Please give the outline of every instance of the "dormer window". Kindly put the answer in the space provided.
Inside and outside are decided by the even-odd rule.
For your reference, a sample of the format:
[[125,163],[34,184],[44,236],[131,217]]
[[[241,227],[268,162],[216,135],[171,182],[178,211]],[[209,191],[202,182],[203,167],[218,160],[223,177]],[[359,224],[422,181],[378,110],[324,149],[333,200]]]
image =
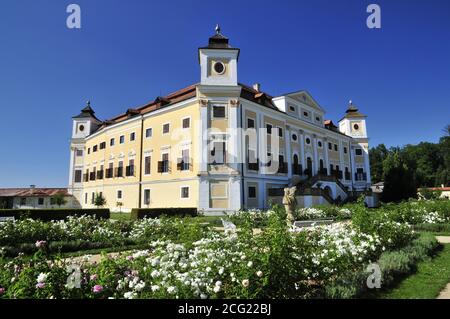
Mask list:
[[84,125],[80,125],[79,127],[79,131],[82,132],[83,132],[85,128]]
[[295,106],[291,106],[293,105],[289,106],[289,110],[292,112],[296,112],[296,110]]
[[357,130],[355,131],[359,130],[359,125],[358,124],[354,124],[353,126],[354,130]]
[[306,117],[310,116],[309,115],[309,113],[305,111],[304,110],[303,115]]

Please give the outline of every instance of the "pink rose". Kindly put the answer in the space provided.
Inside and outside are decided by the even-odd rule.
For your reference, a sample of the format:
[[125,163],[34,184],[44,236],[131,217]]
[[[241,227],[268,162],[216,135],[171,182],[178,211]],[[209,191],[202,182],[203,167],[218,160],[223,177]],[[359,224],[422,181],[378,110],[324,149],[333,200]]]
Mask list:
[[93,288],[93,292],[96,293],[98,293],[102,292],[103,288],[101,285],[95,285]]
[[5,291],[5,288],[1,287],[0,288],[0,295],[3,295]]
[[98,278],[96,274],[94,274],[90,276],[90,280],[93,281],[97,280],[97,278]]
[[41,289],[45,287],[45,283],[44,282],[40,282],[36,284],[36,288]]
[[44,247],[46,243],[47,242],[43,240],[41,241],[36,241],[35,246],[38,248]]

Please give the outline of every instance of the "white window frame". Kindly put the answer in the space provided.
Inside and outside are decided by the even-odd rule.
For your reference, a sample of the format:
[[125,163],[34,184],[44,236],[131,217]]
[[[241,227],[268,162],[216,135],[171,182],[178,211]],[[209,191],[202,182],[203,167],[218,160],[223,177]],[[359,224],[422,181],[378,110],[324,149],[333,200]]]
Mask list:
[[[184,185],[180,186],[180,199],[182,200],[186,200],[190,199],[191,192],[190,191],[190,186],[188,185]],[[184,197],[182,196],[183,194],[183,188],[187,188],[188,190],[188,197]]]
[[[247,183],[247,199],[252,200],[258,199],[258,185],[252,185],[254,184],[248,185]],[[250,197],[250,195],[249,188],[251,187],[255,188],[255,197]]]
[[[167,123],[163,123],[161,128],[162,130],[162,135],[166,135],[170,134],[170,131],[171,127],[170,129],[171,123],[169,122],[165,122]],[[169,125],[169,129],[167,133],[164,133],[164,127],[165,125]]]
[[[129,134],[130,138],[130,142],[135,142],[136,140],[136,132],[132,131],[134,132],[130,132],[130,136]],[[134,135],[134,139],[132,141],[131,136]]]
[[[151,188],[144,188],[143,191],[142,197],[143,199],[143,203],[141,204],[149,206],[151,203]],[[149,201],[147,204],[145,201],[145,192],[148,191],[149,191]]]
[[248,116],[247,118],[246,116],[246,129],[251,129],[253,128],[249,128],[248,126],[248,122],[249,118],[251,120],[253,120],[254,124],[254,129],[256,129],[256,119],[252,117]]
[[[147,127],[145,130],[145,138],[149,138],[153,137],[153,131],[152,127]],[[149,129],[151,133],[150,136],[147,136],[147,132]]]
[[[191,116],[186,116],[188,117],[181,118],[181,126],[182,130],[187,130],[191,128],[192,123]],[[185,119],[189,119],[189,127],[185,128],[183,127],[183,123]]]

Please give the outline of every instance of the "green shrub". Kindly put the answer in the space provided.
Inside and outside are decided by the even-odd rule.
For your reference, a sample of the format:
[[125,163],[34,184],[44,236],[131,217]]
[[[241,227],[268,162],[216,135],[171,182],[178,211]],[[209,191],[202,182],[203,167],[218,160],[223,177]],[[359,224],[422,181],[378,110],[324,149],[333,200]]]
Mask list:
[[17,220],[18,219],[23,219],[27,218],[36,219],[44,221],[59,220],[63,220],[70,216],[83,216],[83,215],[96,217],[98,219],[110,219],[110,213],[109,209],[0,209],[0,217],[13,217]]
[[197,208],[135,208],[137,209],[132,209],[131,214],[131,219],[133,220],[145,218],[145,217],[150,218],[156,218],[163,215],[170,216],[197,216],[198,213]]

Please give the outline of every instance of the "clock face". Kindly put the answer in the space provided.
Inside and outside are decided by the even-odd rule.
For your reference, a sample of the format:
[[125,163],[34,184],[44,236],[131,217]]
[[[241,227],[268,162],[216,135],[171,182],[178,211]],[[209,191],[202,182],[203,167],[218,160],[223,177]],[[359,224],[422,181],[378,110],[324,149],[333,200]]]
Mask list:
[[225,71],[225,65],[221,62],[215,62],[213,68],[214,66],[214,71],[218,74],[223,74]]

